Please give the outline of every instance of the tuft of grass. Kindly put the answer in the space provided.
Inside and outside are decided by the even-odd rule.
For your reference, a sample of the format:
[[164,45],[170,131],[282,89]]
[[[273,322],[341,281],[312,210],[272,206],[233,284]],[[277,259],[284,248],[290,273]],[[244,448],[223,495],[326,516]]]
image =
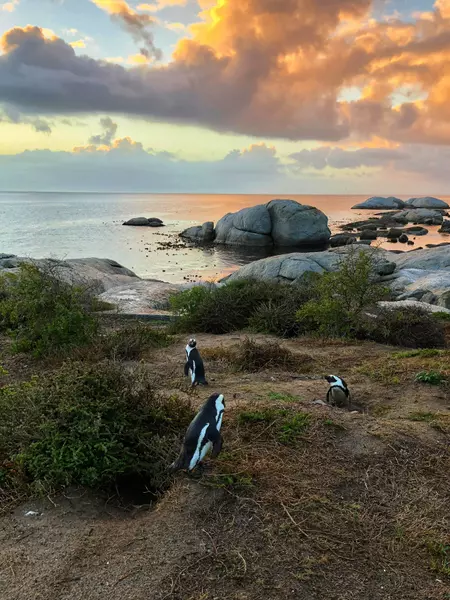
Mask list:
[[430,565],[432,570],[436,573],[447,578],[450,578],[450,544],[434,540],[426,542],[426,546],[431,556],[431,561]]
[[290,403],[299,401],[299,397],[290,394],[270,392],[269,395],[269,399],[273,401],[285,402]]
[[128,372],[116,363],[105,362],[92,365],[80,363],[67,363],[59,370],[43,378],[35,377],[30,382],[0,387],[0,463],[7,461],[35,490],[50,491],[72,485],[80,485],[108,491],[126,481],[128,487],[146,488],[155,493],[162,491],[169,483],[166,470],[176,452],[185,430],[193,416],[190,406],[176,397],[165,398],[157,392],[145,371]]
[[405,351],[397,352],[393,353],[392,357],[396,359],[419,358],[430,358],[442,355],[444,351],[436,349],[427,348],[425,349],[421,349]]
[[97,302],[89,287],[75,286],[61,280],[57,271],[58,263],[49,262],[46,268],[38,268],[32,264],[21,264],[18,274],[0,275],[0,330],[9,332],[14,341],[13,350],[17,352],[31,352],[37,357],[66,353],[75,347],[89,343],[98,331],[98,322],[94,313]]
[[413,413],[408,417],[410,421],[421,422],[425,422],[429,423],[435,420],[437,418],[436,417],[435,413],[429,412],[419,412],[421,411]]
[[445,376],[442,373],[432,370],[428,371],[422,371],[416,374],[415,381],[432,385],[439,385],[445,380]]
[[432,313],[433,318],[439,321],[449,322],[450,320],[450,313],[442,312],[434,312],[436,313]]
[[263,410],[241,412],[238,416],[238,423],[242,426],[246,426],[258,424],[263,424],[269,427],[273,427],[277,440],[284,445],[293,445],[303,436],[310,426],[311,416],[307,413],[271,408],[267,408]]
[[101,340],[100,352],[105,358],[113,360],[139,360],[146,350],[168,347],[172,341],[165,331],[159,330],[146,324],[138,324],[136,325],[128,326],[108,334]]

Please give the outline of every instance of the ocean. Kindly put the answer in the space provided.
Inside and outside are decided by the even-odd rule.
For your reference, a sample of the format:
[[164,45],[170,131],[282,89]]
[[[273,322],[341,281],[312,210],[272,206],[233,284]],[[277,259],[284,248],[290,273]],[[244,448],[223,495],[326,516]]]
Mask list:
[[[140,277],[160,279],[172,282],[182,282],[188,279],[216,279],[251,261],[270,255],[270,251],[239,250],[226,248],[171,248],[168,242],[177,240],[177,234],[189,226],[200,224],[208,220],[215,222],[225,214],[246,207],[268,202],[277,196],[271,195],[140,194],[58,193],[20,193],[0,192],[0,253],[9,253],[36,258],[51,257],[60,259],[89,257],[110,258],[131,269]],[[328,216],[332,233],[339,232],[339,225],[352,220],[367,218],[378,211],[352,211],[350,207],[365,200],[368,196],[308,195],[289,195],[290,199],[319,208]],[[158,217],[167,225],[163,228],[123,227],[123,221],[139,216]],[[446,241],[445,237],[437,233],[438,227],[426,227],[431,231],[428,236],[416,239],[415,247]],[[406,249],[385,242],[381,245],[388,249]]]

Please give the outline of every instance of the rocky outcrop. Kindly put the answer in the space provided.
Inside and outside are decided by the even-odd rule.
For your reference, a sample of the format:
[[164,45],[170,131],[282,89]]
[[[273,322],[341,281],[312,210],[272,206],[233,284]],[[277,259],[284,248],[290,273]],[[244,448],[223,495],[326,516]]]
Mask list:
[[170,314],[169,311],[170,306],[169,302],[170,296],[180,291],[181,286],[157,280],[147,280],[137,279],[137,280],[120,286],[114,287],[106,291],[99,296],[100,299],[116,306],[119,313],[150,314]]
[[450,220],[444,220],[441,227],[438,231],[440,233],[445,233],[450,234]]
[[434,197],[419,197],[415,198],[410,198],[406,203],[406,205],[416,208],[433,209],[446,209],[450,208],[450,207],[445,201],[438,199]]
[[[294,253],[267,258],[246,265],[231,275],[226,281],[231,281],[239,279],[254,279],[283,282],[300,282],[306,273],[310,272],[323,273],[337,270],[349,251],[349,247],[322,252]],[[373,250],[361,245],[360,251],[370,251],[376,258],[376,271],[379,276],[384,276],[392,274],[396,268],[396,264],[390,258],[391,253],[381,250]]]
[[10,255],[6,258],[0,258],[0,273],[4,272],[17,273],[21,263],[31,263],[40,268],[51,269],[52,274],[58,277],[62,280],[75,285],[89,285],[92,289],[94,293],[101,293],[109,289],[138,278],[134,272],[124,267],[115,261],[110,259],[91,258],[62,260],[44,259],[32,259]]
[[405,203],[401,200],[395,197],[372,197],[367,200],[352,207],[352,209],[357,209],[380,210],[399,209],[404,207]]
[[436,210],[419,208],[417,209],[410,209],[398,212],[391,217],[396,221],[402,223],[413,223],[433,225],[440,225],[443,221],[443,217],[442,213]]
[[138,218],[133,218],[123,223],[123,225],[128,226],[137,226],[158,227],[162,227],[165,225],[161,219],[156,218],[136,217]]
[[[331,236],[326,215],[316,208],[298,203],[292,200],[279,200],[270,201],[267,205],[259,205],[241,210],[235,213],[228,213],[216,223],[214,243],[220,245],[259,247],[307,247],[326,246]],[[191,228],[179,235],[199,238],[199,228]]]
[[215,237],[215,231],[213,222],[205,222],[204,225],[191,227],[183,231],[179,236],[185,239],[200,244],[213,242]]

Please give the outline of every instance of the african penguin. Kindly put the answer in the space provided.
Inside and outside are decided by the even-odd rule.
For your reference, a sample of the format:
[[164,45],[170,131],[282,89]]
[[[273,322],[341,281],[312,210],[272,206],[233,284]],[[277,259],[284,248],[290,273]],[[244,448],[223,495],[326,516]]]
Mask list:
[[333,375],[324,377],[329,382],[330,386],[327,394],[326,401],[330,404],[342,408],[349,407],[349,397],[350,395],[348,387],[346,383],[343,379]]
[[205,377],[205,372],[204,365],[199,352],[196,346],[197,344],[196,339],[190,339],[186,347],[186,361],[184,371],[185,376],[191,375],[192,387],[199,385],[209,385]]
[[222,438],[220,432],[225,406],[224,395],[216,393],[209,397],[189,426],[185,436],[182,449],[178,458],[170,467],[171,471],[185,470],[192,471],[196,466],[200,464],[209,451],[212,450],[211,457],[214,458],[220,453],[222,446]]

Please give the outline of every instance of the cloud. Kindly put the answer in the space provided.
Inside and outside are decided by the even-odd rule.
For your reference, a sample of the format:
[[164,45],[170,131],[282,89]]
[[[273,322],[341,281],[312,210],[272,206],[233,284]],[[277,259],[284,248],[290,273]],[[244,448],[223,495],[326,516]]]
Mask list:
[[160,60],[162,56],[161,51],[155,47],[153,35],[149,28],[157,22],[154,18],[145,14],[139,14],[131,8],[125,0],[91,0],[96,6],[110,14],[113,19],[118,21],[124,29],[131,34],[136,43],[144,45],[140,49],[141,54],[147,58],[153,58]]
[[112,143],[117,131],[118,127],[117,123],[113,122],[110,117],[105,117],[100,120],[100,125],[104,133],[92,136],[89,140],[89,144],[94,145],[102,145],[111,146]]
[[80,40],[75,41],[70,43],[69,45],[73,48],[86,48],[86,45],[85,40],[80,39]]
[[[137,69],[75,55],[72,48],[62,40],[45,38],[39,28],[12,29],[3,36],[2,44],[4,53],[0,58],[0,101],[13,103],[25,110],[61,114],[103,112],[114,114],[122,113],[171,122],[197,124],[220,131],[235,132],[265,138],[280,138],[361,144],[375,136],[398,143],[450,144],[450,76],[447,71],[450,55],[450,0],[438,0],[429,17],[403,21],[396,16],[378,22],[372,18],[372,0],[226,0],[205,1],[200,22],[189,27],[190,36],[179,40],[171,62],[164,66],[140,65]],[[96,4],[125,23],[124,15],[138,18],[135,35],[148,30],[139,13],[120,0],[95,0]],[[358,90],[354,100],[346,99],[345,90]]]
[[[404,151],[396,148],[361,148],[354,150],[347,150],[337,147],[321,147],[311,150],[303,150],[297,153],[290,154],[290,158],[301,168],[310,168],[322,170],[328,167],[334,169],[355,169],[361,167],[386,167],[395,163],[408,160],[411,156]],[[397,165],[401,168],[401,164]]]
[[188,27],[184,24],[179,22],[174,22],[170,23],[165,23],[163,24],[165,28],[175,32],[185,32],[187,28]]
[[11,1],[4,3],[0,4],[0,8],[2,11],[11,12],[12,14],[19,4],[20,0],[11,0]]
[[164,9],[168,7],[183,7],[187,5],[188,0],[158,0],[154,3],[143,3],[138,5],[137,8],[138,11],[147,12],[157,12]]
[[50,135],[53,132],[48,122],[38,117],[27,117],[21,114],[15,107],[11,106],[5,106],[0,114],[0,124],[2,121],[4,122],[16,124],[27,124],[33,127],[36,132],[43,133]]

